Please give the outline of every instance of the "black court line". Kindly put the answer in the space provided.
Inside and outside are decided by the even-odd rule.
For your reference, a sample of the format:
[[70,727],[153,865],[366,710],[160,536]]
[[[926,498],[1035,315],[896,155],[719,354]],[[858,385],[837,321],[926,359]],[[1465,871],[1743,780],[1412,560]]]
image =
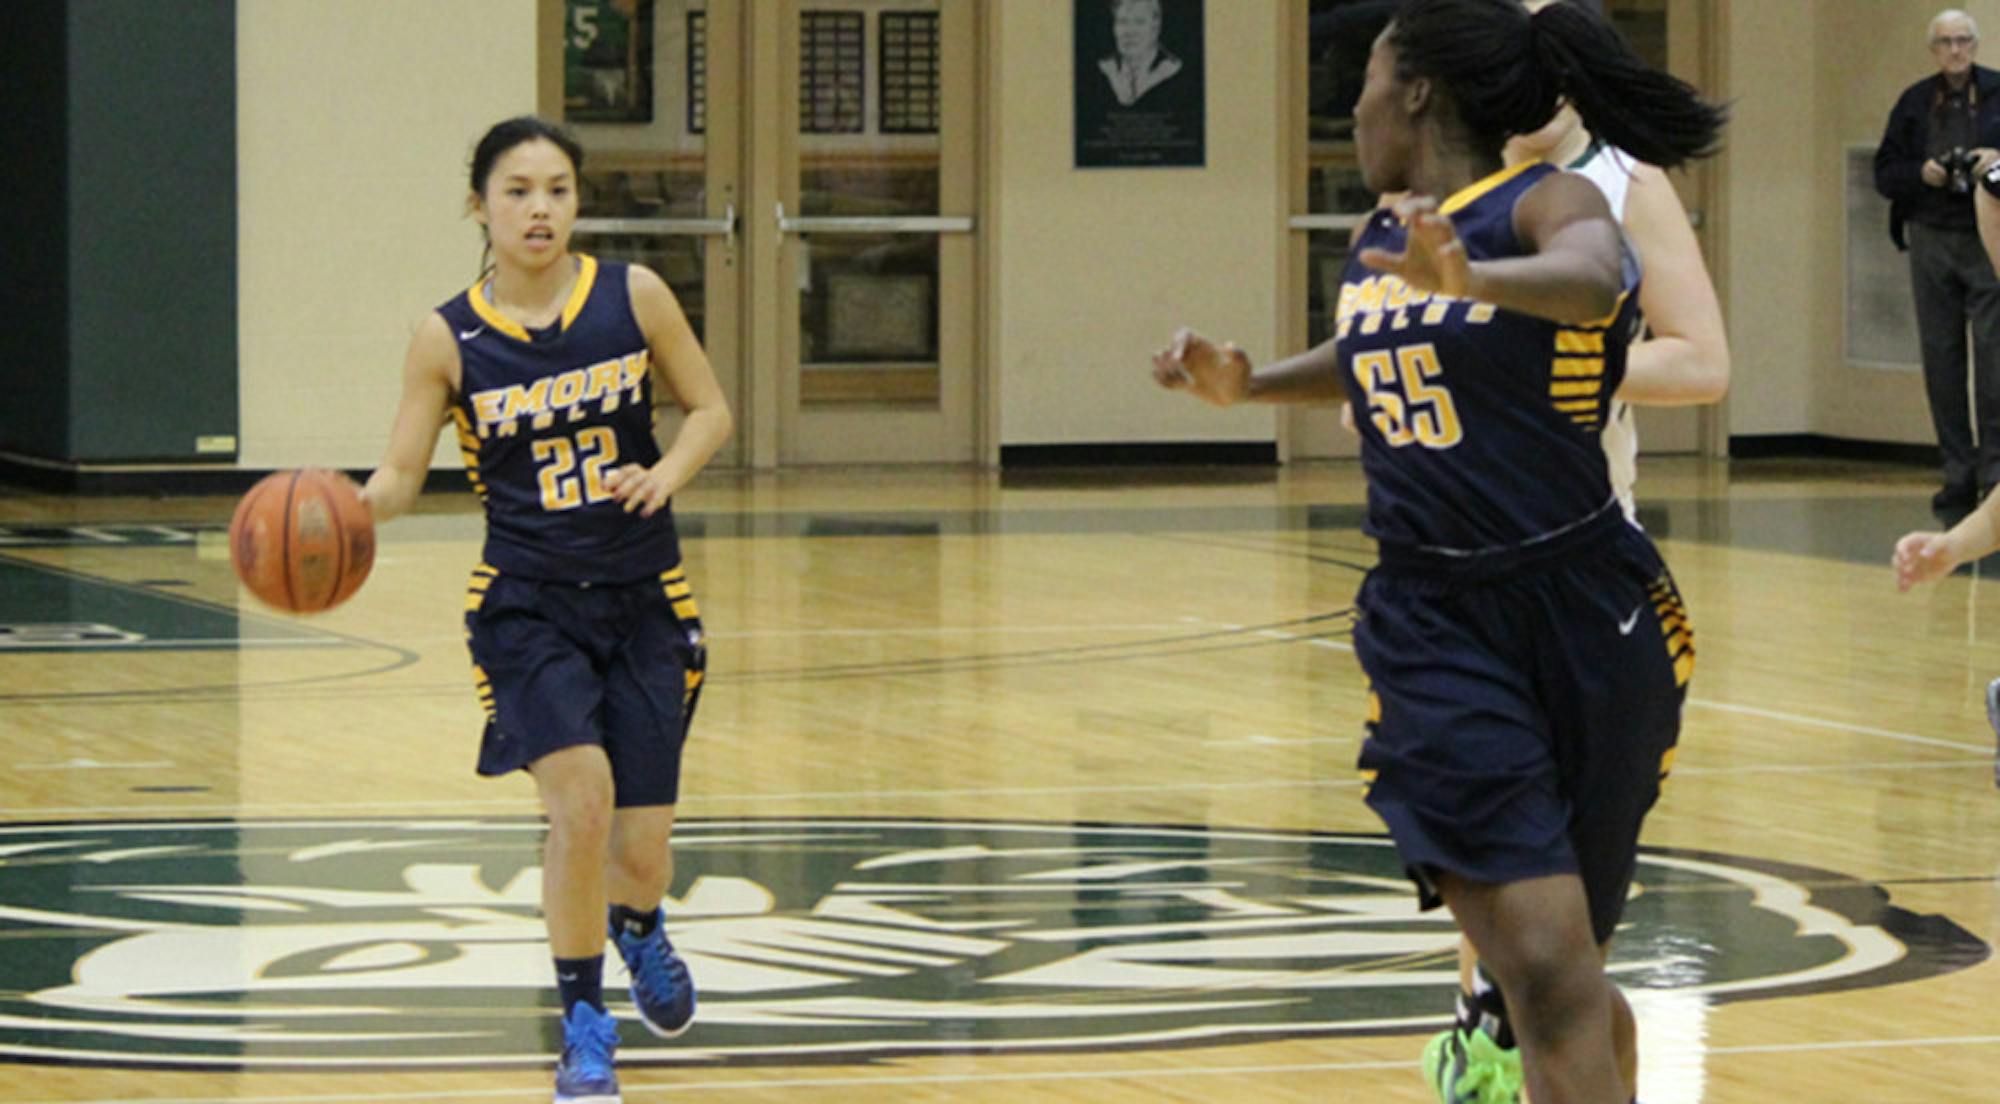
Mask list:
[[[1343,638],[1351,634],[1352,607],[1301,618],[1173,636],[1142,638],[1112,643],[867,663],[785,668],[711,671],[711,682],[718,686],[747,683],[835,681],[866,678],[940,675],[1009,668],[1135,661],[1289,645]],[[432,683],[391,687],[330,687],[331,682],[393,670],[408,663],[400,662],[347,675],[270,682],[239,687],[223,685],[175,689],[0,695],[0,707],[85,701],[93,705],[142,705],[164,701],[299,701],[456,696],[468,693],[469,683]],[[1302,634],[1290,630],[1337,621],[1349,621],[1327,631]]]
[[[41,563],[0,552],[0,562],[136,595],[149,600],[192,608],[207,613],[284,629],[286,633],[316,636],[358,648],[388,651],[392,657],[388,662],[361,670],[247,684],[225,683],[137,691],[125,690],[9,693],[0,694],[0,706],[86,701],[93,702],[123,702],[137,695],[148,701],[196,699],[213,693],[224,699],[239,698],[243,689],[334,683],[381,674],[417,664],[420,654],[393,644],[337,632],[317,626],[303,626],[232,604],[228,605],[178,593],[164,592],[64,567]],[[90,654],[98,656],[118,649],[108,648]],[[215,651],[214,646],[194,650]]]
[[[1042,535],[1138,535],[1361,530],[1367,508],[1361,503],[1234,506],[1121,506],[1107,493],[1104,501],[1069,508],[881,510],[845,509],[762,512],[738,511],[677,511],[675,520],[683,536],[692,539],[851,538]],[[1787,553],[1842,562],[1885,564],[1891,545],[1906,531],[1935,528],[1925,494],[1854,495],[1837,497],[1647,497],[1641,494],[1640,522],[1655,539]],[[193,522],[104,523],[88,526],[0,525],[0,534],[44,534],[45,540],[5,545],[10,548],[49,547],[140,548],[147,545],[65,540],[60,535],[69,530],[175,530],[196,533],[224,531],[224,523],[211,519]],[[462,512],[418,515],[427,523],[464,527],[464,539],[476,546],[484,523],[476,508]]]

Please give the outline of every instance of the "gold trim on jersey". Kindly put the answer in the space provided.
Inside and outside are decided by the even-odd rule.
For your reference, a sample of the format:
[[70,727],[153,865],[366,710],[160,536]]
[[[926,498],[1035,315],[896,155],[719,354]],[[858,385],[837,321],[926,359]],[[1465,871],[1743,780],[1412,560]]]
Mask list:
[[487,489],[480,473],[480,446],[478,438],[472,431],[469,417],[461,407],[454,405],[450,411],[457,437],[465,474],[472,488],[483,500],[487,494]]
[[497,721],[497,707],[493,689],[487,674],[482,667],[475,663],[472,668],[477,699],[487,721],[492,722]]
[[677,566],[660,574],[659,580],[676,616],[684,622],[699,622],[699,612],[683,566]]
[[[698,609],[682,564],[676,566],[659,574],[659,582],[676,616],[698,638],[700,629]],[[685,670],[683,704],[684,709],[689,708],[704,678],[704,669],[698,664]]]
[[481,562],[473,571],[468,581],[465,610],[469,613],[478,611],[481,607],[492,581],[498,577],[498,570]]
[[475,284],[467,293],[469,304],[477,316],[496,331],[522,342],[528,342],[532,340],[526,329],[513,319],[502,313],[487,300],[483,284]]
[[1695,666],[1695,654],[1693,630],[1682,599],[1670,576],[1663,572],[1649,587],[1649,597],[1658,615],[1666,649],[1672,661],[1677,686],[1685,687],[1690,680]]
[[1468,206],[1489,192],[1522,173],[1542,163],[1537,161],[1525,161],[1514,166],[1502,169],[1461,189],[1446,199],[1439,208],[1437,213],[1448,216]]
[[[499,311],[486,296],[484,281],[469,288],[467,292],[468,303],[479,318],[497,331],[522,342],[530,342],[532,338],[523,325]],[[589,254],[572,254],[578,263],[578,274],[560,317],[560,326],[564,331],[572,324],[583,308],[593,288],[598,271],[598,262]]]
[[[481,561],[473,570],[467,583],[466,610],[468,614],[476,613],[481,607],[492,582],[499,577],[498,569]],[[497,721],[497,708],[495,696],[488,674],[476,661],[471,667],[477,700],[488,722]],[[464,632],[469,647],[472,636],[469,621]]]
[[1633,289],[1628,287],[1621,290],[1616,299],[1613,307],[1609,313],[1601,318],[1584,323],[1581,329],[1594,330],[1603,330],[1615,323],[1627,300],[1631,296]]
[[[1366,702],[1363,722],[1364,738],[1374,737],[1383,715],[1383,705],[1379,693],[1373,689],[1372,681],[1364,672],[1362,679]],[[1366,797],[1376,780],[1378,772],[1372,769],[1362,769],[1357,767],[1357,777],[1361,783],[1363,796]]]
[[562,312],[561,325],[564,331],[572,324],[583,308],[593,288],[598,271],[598,263],[592,255],[574,254],[579,262],[580,268],[569,299]]
[[1601,428],[1607,414],[1607,396],[1604,392],[1605,357],[1607,346],[1606,328],[1616,320],[1630,293],[1628,289],[1620,293],[1616,307],[1606,319],[1576,327],[1557,328],[1554,335],[1550,374],[1549,395],[1555,409],[1568,416],[1575,425],[1588,429]]

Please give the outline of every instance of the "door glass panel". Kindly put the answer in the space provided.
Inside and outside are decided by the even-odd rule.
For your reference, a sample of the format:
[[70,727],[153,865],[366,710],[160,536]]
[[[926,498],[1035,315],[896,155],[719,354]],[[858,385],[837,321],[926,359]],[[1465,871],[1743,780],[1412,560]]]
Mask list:
[[[707,213],[707,103],[708,45],[706,0],[564,0],[564,120],[583,144],[585,155],[579,198],[582,218],[635,220],[703,218]],[[660,274],[677,295],[698,338],[706,336],[704,261],[711,238],[702,235],[649,233],[641,226],[605,232],[577,233],[573,247],[601,258],[643,264]]]
[[[1307,208],[1311,214],[1359,214],[1373,209],[1377,198],[1363,186],[1353,143],[1353,106],[1359,94],[1373,41],[1386,22],[1388,8],[1377,0],[1309,0]],[[1309,342],[1315,346],[1332,336],[1341,274],[1347,261],[1350,234],[1344,230],[1308,232],[1308,282]]]
[[[937,0],[894,0],[893,6],[800,12],[800,214],[809,217],[919,217],[940,215],[940,19]],[[800,240],[800,398],[807,403],[885,403],[936,406],[939,396],[939,245],[936,233],[806,233]]]
[[1650,66],[1664,70],[1668,67],[1668,23],[1667,0],[1610,0],[1606,8],[1610,20],[1639,58]]

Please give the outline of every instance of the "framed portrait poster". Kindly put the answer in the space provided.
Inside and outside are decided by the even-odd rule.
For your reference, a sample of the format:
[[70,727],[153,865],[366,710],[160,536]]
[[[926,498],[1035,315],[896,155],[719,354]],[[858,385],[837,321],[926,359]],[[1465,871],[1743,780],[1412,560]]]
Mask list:
[[650,122],[653,117],[653,0],[565,0],[564,49],[564,121],[569,122]]
[[1205,100],[1203,0],[1073,0],[1075,166],[1083,168],[1199,167],[1205,165]]

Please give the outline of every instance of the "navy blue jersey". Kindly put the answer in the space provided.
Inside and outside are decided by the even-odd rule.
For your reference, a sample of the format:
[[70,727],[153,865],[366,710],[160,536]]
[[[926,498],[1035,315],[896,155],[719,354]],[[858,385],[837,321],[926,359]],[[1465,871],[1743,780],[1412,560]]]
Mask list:
[[[1611,400],[1624,375],[1627,348],[1636,324],[1637,269],[1627,252],[1623,296],[1613,314],[1598,325],[1572,327],[1482,303],[1414,291],[1396,276],[1375,272],[1355,259],[1366,246],[1402,252],[1408,229],[1386,210],[1370,217],[1343,275],[1337,314],[1338,358],[1363,440],[1362,458],[1369,489],[1366,531],[1386,545],[1465,553],[1516,547],[1577,524],[1613,501],[1606,460],[1599,436]],[[1464,189],[1442,204],[1472,261],[1521,256],[1527,252],[1513,227],[1517,199],[1556,168],[1532,162],[1495,174]]]
[[650,351],[631,308],[626,266],[578,254],[579,278],[557,325],[534,335],[493,307],[478,284],[437,309],[456,335],[461,363],[460,389],[452,411],[468,477],[483,501],[488,522],[484,561],[503,574],[550,581],[621,582],[651,578],[679,563],[680,553],[670,506],[645,519],[626,512],[604,485],[606,475],[629,462],[650,468],[661,456],[652,434]]

